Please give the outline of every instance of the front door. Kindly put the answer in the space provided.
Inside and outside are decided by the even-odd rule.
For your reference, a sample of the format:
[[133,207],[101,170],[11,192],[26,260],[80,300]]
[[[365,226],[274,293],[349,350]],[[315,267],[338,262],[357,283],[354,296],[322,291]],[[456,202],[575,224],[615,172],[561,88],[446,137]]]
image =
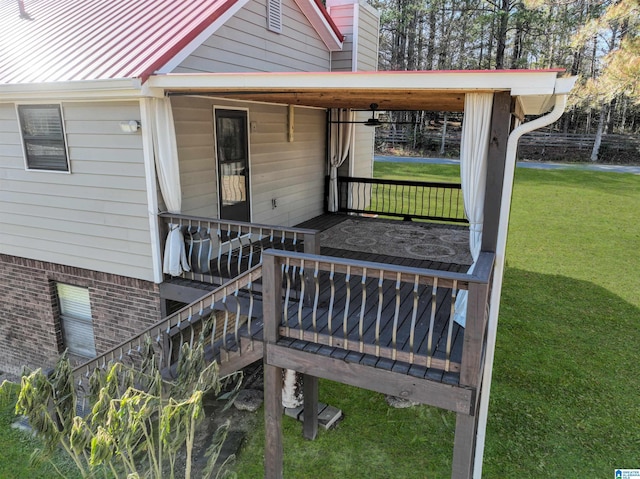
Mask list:
[[220,218],[241,221],[250,221],[249,195],[249,169],[248,144],[247,111],[237,110],[215,109],[215,128],[218,168],[220,212]]

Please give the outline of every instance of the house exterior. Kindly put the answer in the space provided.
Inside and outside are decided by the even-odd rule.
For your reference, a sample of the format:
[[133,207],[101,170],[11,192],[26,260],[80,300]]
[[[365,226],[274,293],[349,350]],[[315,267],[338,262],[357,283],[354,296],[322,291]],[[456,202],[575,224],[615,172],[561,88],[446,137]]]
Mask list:
[[[327,9],[314,0],[239,0],[180,2],[157,0],[150,2],[36,2],[25,1],[0,4],[1,30],[0,40],[0,310],[0,369],[18,374],[22,367],[48,365],[67,347],[93,340],[87,350],[70,348],[87,357],[109,348],[162,317],[159,285],[164,280],[159,265],[161,250],[157,213],[165,207],[156,185],[147,99],[164,93],[148,91],[150,74],[220,72],[275,72],[376,70],[378,14],[364,3],[329,1]],[[321,213],[325,164],[325,110],[260,103],[178,95],[171,97],[182,192],[182,213],[202,216],[221,217],[214,131],[215,113],[239,112],[246,128],[249,193],[244,220],[290,226]],[[342,166],[361,175],[372,174],[372,131],[361,127],[354,140],[353,159]],[[275,134],[295,114],[295,141],[288,141],[283,133]],[[87,318],[84,323],[68,319],[66,341],[62,321],[77,315]],[[52,148],[57,159],[48,159],[46,148]],[[90,326],[94,338],[85,337]],[[35,125],[29,137],[28,123]]]
[[[0,353],[0,369],[18,374],[23,366],[49,365],[67,348],[81,360],[94,357],[75,371],[91,371],[140,351],[143,336],[155,337],[159,363],[171,365],[173,348],[193,337],[206,311],[223,312],[222,337],[214,325],[209,337],[225,372],[262,358],[265,367],[266,477],[282,478],[282,368],[304,374],[306,412],[317,408],[318,376],[453,410],[457,413],[452,478],[480,476],[517,142],[521,135],[558,119],[575,79],[562,79],[558,70],[508,71],[376,72],[378,16],[367,5],[347,0],[328,0],[326,8],[314,0],[219,0],[127,2],[123,0],[24,2],[0,4]],[[293,227],[336,207],[336,177],[371,177],[373,130],[364,124],[376,104],[382,110],[431,110],[464,112],[466,133],[461,162],[462,184],[474,269],[438,270],[322,256],[315,232]],[[378,283],[378,293],[360,292],[360,316],[335,294],[359,274],[358,285]],[[207,270],[216,259],[210,255],[199,267],[199,252],[217,250],[217,274]],[[318,418],[305,416],[305,437],[314,438]],[[298,300],[297,323],[288,323],[289,299]],[[333,306],[342,307],[343,329],[331,324]],[[387,295],[391,311],[365,302]],[[372,201],[372,193],[357,191],[348,200]],[[296,251],[267,251],[275,245],[294,245]],[[467,305],[458,309],[458,292],[467,292]],[[351,318],[358,321],[353,338],[346,334]],[[335,287],[333,273],[343,275],[343,286]],[[170,300],[188,305],[170,312]],[[426,346],[422,352],[413,342],[419,336]],[[374,339],[367,342],[365,331],[371,325]],[[227,335],[234,336],[234,349],[227,348]],[[540,117],[522,124],[527,114]]]

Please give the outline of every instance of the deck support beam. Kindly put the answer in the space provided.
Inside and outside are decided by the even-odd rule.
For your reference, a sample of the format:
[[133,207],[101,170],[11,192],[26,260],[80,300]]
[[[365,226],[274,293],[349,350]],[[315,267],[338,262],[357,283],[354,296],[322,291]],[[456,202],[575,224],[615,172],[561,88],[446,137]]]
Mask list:
[[434,381],[423,380],[410,376],[368,366],[328,357],[275,344],[265,344],[264,364],[274,365],[283,368],[295,368],[304,374],[323,378],[369,390],[396,396],[413,401],[438,407],[467,415],[472,414],[475,403],[475,390],[471,388],[450,385]]

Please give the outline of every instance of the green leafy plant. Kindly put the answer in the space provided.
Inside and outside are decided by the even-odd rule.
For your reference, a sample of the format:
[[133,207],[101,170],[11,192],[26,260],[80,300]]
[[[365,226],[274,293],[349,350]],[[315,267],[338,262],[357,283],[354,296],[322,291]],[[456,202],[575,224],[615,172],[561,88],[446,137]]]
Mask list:
[[[177,473],[186,479],[193,476],[193,455],[196,429],[204,417],[203,398],[206,393],[219,394],[223,384],[219,376],[217,363],[205,361],[202,343],[192,348],[186,343],[181,348],[174,381],[165,381],[155,365],[151,340],[147,339],[142,355],[143,359],[138,368],[116,362],[104,370],[96,369],[90,379],[87,398],[92,407],[86,415],[77,415],[76,406],[79,401],[70,364],[65,354],[61,357],[53,371],[47,374],[40,369],[23,374],[15,412],[27,417],[34,431],[43,441],[43,448],[34,452],[32,460],[48,460],[60,446],[72,460],[83,478],[105,477],[150,478],[175,478]],[[199,478],[220,478],[234,477],[228,468],[234,457],[229,457],[220,466],[216,464],[230,424],[227,420],[213,435],[212,442],[207,452],[207,464]],[[240,384],[240,374],[227,379],[234,385],[232,393],[237,392]],[[52,465],[62,478],[65,476],[52,460]],[[179,460],[185,456],[183,471]]]

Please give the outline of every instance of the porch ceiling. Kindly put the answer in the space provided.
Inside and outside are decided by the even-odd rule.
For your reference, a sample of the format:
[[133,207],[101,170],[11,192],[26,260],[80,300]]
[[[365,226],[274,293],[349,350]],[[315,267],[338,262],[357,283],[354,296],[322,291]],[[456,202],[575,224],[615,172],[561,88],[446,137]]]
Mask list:
[[276,91],[258,91],[193,89],[180,93],[193,94],[203,94],[214,97],[248,101],[254,101],[302,106],[325,108],[349,108],[359,110],[369,110],[372,103],[376,103],[379,110],[416,110],[462,112],[464,108],[464,92],[439,91],[433,90],[397,89],[392,91],[376,89],[365,89],[357,91],[335,88],[337,89],[315,89]]
[[556,80],[561,70],[514,70],[510,71],[445,71],[411,72],[326,72],[316,73],[172,74],[152,76],[148,82],[148,87],[161,89],[170,94],[196,94],[248,101],[255,101],[324,108],[349,108],[367,110],[372,103],[377,103],[380,110],[425,110],[463,112],[465,94],[472,92],[492,92],[509,91],[512,96],[529,100],[522,103],[525,114],[541,114],[553,103],[549,100],[556,92]]

